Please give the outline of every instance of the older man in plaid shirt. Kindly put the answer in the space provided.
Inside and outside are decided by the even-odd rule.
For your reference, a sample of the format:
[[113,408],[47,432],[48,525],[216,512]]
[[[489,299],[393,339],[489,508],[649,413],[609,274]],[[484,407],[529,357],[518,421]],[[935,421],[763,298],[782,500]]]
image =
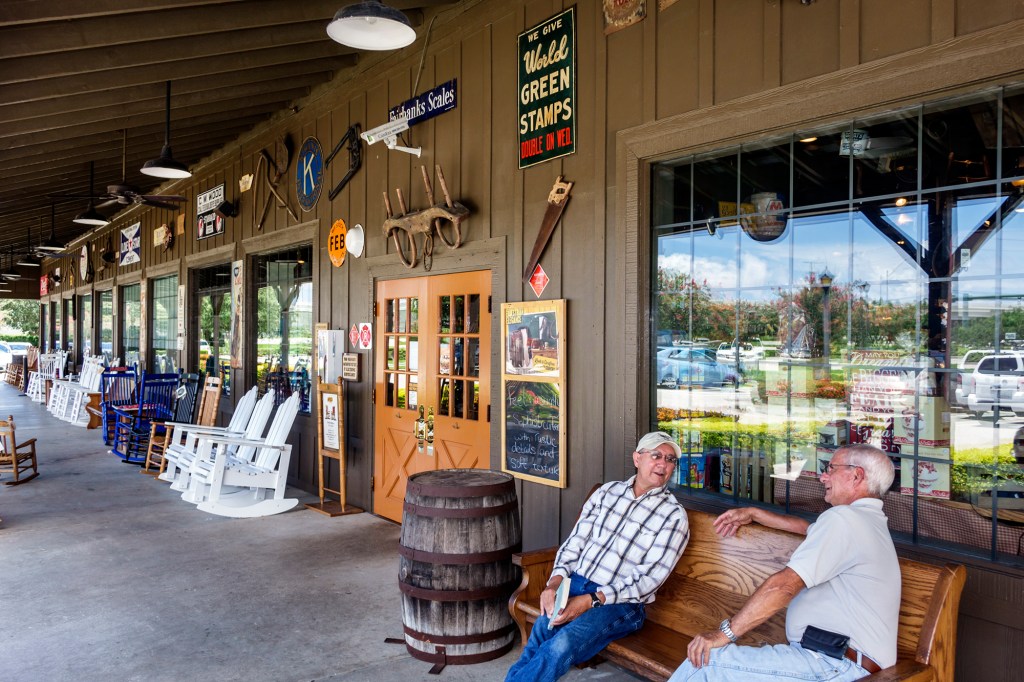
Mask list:
[[[667,487],[681,452],[674,438],[663,432],[651,432],[641,438],[632,457],[638,473],[628,480],[606,483],[588,499],[569,538],[560,546],[551,576],[540,598],[541,611],[519,660],[509,670],[505,682],[556,680],[575,664],[589,660],[611,642],[638,630],[645,620],[645,604],[655,601],[655,592],[668,577],[689,540],[687,513]],[[564,609],[554,615],[555,593],[563,580],[570,580],[570,597]]]

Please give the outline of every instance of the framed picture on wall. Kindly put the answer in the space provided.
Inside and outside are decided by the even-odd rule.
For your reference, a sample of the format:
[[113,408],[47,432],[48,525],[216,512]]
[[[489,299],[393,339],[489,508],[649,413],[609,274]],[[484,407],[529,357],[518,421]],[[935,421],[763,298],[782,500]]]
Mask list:
[[502,470],[519,478],[555,487],[567,487],[566,455],[565,346],[565,300],[503,303],[501,320],[502,328]]

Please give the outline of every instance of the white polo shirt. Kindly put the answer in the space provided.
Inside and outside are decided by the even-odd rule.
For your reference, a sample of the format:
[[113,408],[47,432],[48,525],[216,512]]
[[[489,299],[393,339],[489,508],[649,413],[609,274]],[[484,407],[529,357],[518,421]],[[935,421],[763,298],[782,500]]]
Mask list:
[[850,646],[871,658],[883,668],[895,664],[897,656],[897,635],[901,588],[900,567],[880,499],[867,498],[831,508],[820,515],[815,523],[808,527],[807,538],[795,551],[788,564],[803,580],[807,587],[798,594],[789,605],[786,618],[787,639],[792,642],[799,642],[807,625],[850,636]]

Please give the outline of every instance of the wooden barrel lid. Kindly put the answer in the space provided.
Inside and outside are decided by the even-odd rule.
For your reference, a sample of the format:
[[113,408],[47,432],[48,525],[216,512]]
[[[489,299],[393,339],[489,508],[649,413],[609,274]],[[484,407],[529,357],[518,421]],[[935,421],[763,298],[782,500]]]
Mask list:
[[480,497],[500,494],[508,490],[513,484],[514,479],[510,474],[484,469],[444,469],[434,471],[422,472],[409,477],[407,484],[407,494],[435,497]]

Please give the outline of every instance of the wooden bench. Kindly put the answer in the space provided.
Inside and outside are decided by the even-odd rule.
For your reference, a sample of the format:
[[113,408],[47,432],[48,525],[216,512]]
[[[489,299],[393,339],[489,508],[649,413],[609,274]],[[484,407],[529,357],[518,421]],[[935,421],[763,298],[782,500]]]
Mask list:
[[[688,644],[695,634],[716,629],[724,618],[734,616],[754,591],[768,577],[784,567],[803,537],[753,524],[743,527],[734,538],[720,538],[711,526],[715,515],[688,509],[691,538],[683,556],[647,610],[647,621],[640,631],[610,644],[600,656],[651,680],[666,680],[684,660]],[[902,581],[897,664],[864,679],[875,681],[900,680],[954,682],[957,614],[966,572],[962,565],[937,566],[900,558]],[[513,561],[523,569],[522,584],[509,600],[509,609],[525,642],[539,614],[539,598],[552,569],[557,547],[514,555]],[[785,643],[785,609],[740,639],[741,644]]]

